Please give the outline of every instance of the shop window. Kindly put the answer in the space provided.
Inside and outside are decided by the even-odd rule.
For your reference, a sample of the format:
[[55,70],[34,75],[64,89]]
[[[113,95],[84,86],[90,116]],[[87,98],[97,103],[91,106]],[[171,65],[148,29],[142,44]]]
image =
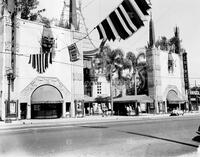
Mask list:
[[97,94],[101,94],[101,82],[97,82]]
[[172,54],[173,53],[169,52],[168,57],[168,71],[169,73],[173,73],[174,69],[174,60],[172,56]]

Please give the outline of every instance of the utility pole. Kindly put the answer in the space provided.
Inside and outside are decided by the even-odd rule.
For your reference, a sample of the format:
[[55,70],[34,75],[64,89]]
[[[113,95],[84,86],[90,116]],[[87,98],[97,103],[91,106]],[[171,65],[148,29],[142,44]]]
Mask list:
[[[137,96],[137,80],[136,76],[137,72],[137,67],[135,67],[135,71],[134,74],[135,72],[134,77],[134,88],[135,92],[134,95]],[[139,115],[138,104],[137,100],[136,99],[135,106],[136,115]]]
[[198,89],[197,91],[196,79],[195,81],[195,89],[196,101],[196,108],[198,111],[198,91],[197,93]]
[[11,68],[10,68],[6,70],[6,72],[8,83],[8,93],[7,102],[6,113],[6,117],[8,117],[10,113],[10,94],[11,92],[10,91],[11,87],[10,89],[11,84],[11,80],[13,76],[13,72]]
[[113,99],[112,86],[112,78],[113,72],[112,74],[113,69],[113,65],[111,65],[110,72],[110,96],[111,110],[111,114],[113,117]]
[[17,20],[16,18],[18,11],[18,0],[8,0],[10,1],[6,1],[7,9],[10,14],[11,20],[11,56],[10,65],[9,69],[6,70],[6,74],[8,82],[8,92],[7,103],[5,109],[5,117],[9,117],[10,111],[10,106],[11,88],[11,86],[13,91],[14,89],[14,82],[16,74],[16,24]]
[[11,10],[10,8],[11,20],[11,67],[13,74],[12,73],[10,80],[11,80],[10,84],[11,82],[12,92],[14,89],[14,81],[16,77],[16,42],[17,26],[17,16],[16,18],[18,11],[18,0],[14,0],[12,1],[13,5],[12,3],[13,8]]

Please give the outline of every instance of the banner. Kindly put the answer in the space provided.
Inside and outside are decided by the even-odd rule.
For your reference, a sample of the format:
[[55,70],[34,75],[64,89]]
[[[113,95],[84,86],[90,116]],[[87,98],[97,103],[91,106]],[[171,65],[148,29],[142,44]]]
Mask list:
[[74,62],[80,59],[80,54],[78,49],[76,45],[76,43],[73,44],[69,46],[68,47],[70,59],[71,62]]
[[39,73],[44,73],[49,66],[49,64],[52,64],[52,53],[44,53],[40,54],[31,54],[29,58],[29,64],[32,64],[33,69],[37,69],[35,70]]
[[187,53],[185,52],[181,55],[183,55],[183,67],[184,73],[183,71],[184,77],[185,89],[188,90],[189,90],[189,82],[188,71],[187,58]]
[[147,10],[151,8],[150,7],[145,0],[123,0],[122,2],[115,10],[111,12],[107,18],[106,18],[97,26],[96,27],[99,33],[100,39],[108,39],[110,42],[111,38],[114,42],[115,39],[119,39],[121,38],[125,40],[138,30],[140,27],[144,26],[144,25],[143,21],[146,20],[145,17],[148,13]]

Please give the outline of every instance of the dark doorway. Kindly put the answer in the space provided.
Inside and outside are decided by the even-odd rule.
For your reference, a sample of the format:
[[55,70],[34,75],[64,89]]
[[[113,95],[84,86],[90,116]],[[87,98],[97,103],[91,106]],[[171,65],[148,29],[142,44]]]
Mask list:
[[26,119],[27,115],[27,103],[20,103],[21,119]]
[[119,115],[123,116],[127,115],[126,105],[123,103],[114,103],[113,107],[114,113],[115,115]]
[[45,103],[43,104],[32,104],[31,107],[31,118],[34,119],[47,119],[60,118],[62,115],[62,103],[57,103],[47,104],[49,103],[45,104]]
[[179,108],[179,104],[172,104],[168,102],[167,105],[167,112],[170,112],[175,109]]
[[67,102],[66,103],[66,112],[70,112],[70,107],[71,103]]

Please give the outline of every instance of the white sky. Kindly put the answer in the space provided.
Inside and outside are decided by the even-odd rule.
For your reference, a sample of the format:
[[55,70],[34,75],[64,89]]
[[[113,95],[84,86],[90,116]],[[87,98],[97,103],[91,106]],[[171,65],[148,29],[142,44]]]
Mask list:
[[[174,27],[177,26],[180,28],[180,37],[182,40],[182,47],[185,48],[188,54],[188,64],[190,83],[194,85],[195,80],[200,86],[200,70],[198,69],[200,66],[200,56],[199,47],[198,47],[200,43],[199,39],[200,33],[200,0],[151,0],[153,17],[156,37],[157,40],[161,36],[166,36],[168,39],[174,35]],[[99,24],[100,20],[104,19],[110,12],[116,8],[118,4],[120,4],[122,0],[82,0],[83,13],[89,30],[92,30],[95,26]],[[148,22],[145,22],[145,26],[143,27],[128,39],[124,41],[110,43],[113,48],[120,48],[124,50],[124,52],[132,51],[135,52],[140,48],[146,46],[148,39]],[[63,4],[63,0],[39,0],[40,4],[39,9],[45,7],[46,11],[43,15],[51,18],[54,17],[59,19],[62,10]],[[93,39],[95,44],[98,46],[99,43],[97,30],[94,30],[91,35]]]

